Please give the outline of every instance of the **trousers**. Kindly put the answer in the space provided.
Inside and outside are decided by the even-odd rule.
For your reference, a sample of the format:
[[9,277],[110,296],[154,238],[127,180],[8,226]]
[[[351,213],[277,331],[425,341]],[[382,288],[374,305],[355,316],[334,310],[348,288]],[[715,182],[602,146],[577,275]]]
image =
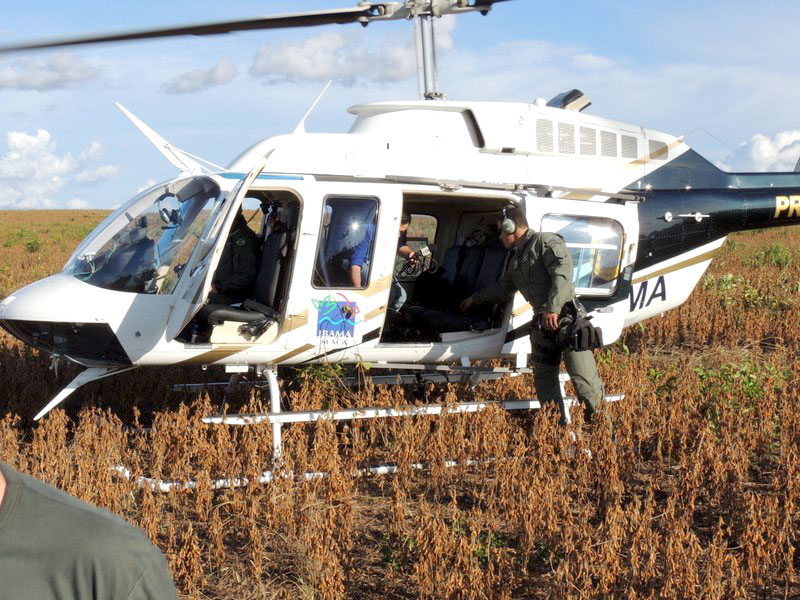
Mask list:
[[546,402],[557,402],[561,413],[561,423],[566,425],[567,417],[559,382],[559,367],[562,359],[575,388],[578,399],[585,411],[585,418],[588,422],[599,408],[604,399],[603,385],[598,373],[593,353],[591,350],[577,352],[570,349],[561,349],[555,342],[555,333],[533,328],[531,334],[532,360],[534,376],[534,385],[538,399],[542,405]]

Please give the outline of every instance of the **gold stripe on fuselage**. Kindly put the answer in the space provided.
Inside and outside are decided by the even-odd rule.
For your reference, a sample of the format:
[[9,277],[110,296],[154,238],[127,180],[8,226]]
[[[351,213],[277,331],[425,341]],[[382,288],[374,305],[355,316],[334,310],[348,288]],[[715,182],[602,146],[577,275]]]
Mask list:
[[289,332],[306,325],[308,322],[308,315],[310,311],[306,310],[300,313],[288,316],[287,320],[287,324],[283,331],[285,333]]
[[355,292],[362,296],[369,297],[386,290],[391,286],[392,275],[388,275],[373,282],[369,287],[364,290],[358,290]]
[[653,278],[689,267],[712,259],[716,256],[720,249],[718,248],[691,258],[679,263],[666,267],[654,272],[635,278],[632,282],[633,285]]
[[210,364],[228,357],[250,348],[253,345],[230,345],[226,344],[223,346],[216,347],[208,351],[177,363],[175,364]]
[[666,157],[662,157],[671,150],[683,143],[683,139],[677,139],[667,146],[663,146],[646,156],[632,161],[628,163],[628,166],[638,167],[644,165],[653,160],[666,160]]
[[286,361],[314,347],[314,344],[306,344],[289,352],[279,357],[272,362],[276,364]]
[[516,317],[521,315],[532,309],[531,303],[526,303],[512,310],[512,317]]
[[367,313],[364,318],[364,321],[368,321],[382,314],[386,311],[386,305],[384,305],[371,311]]

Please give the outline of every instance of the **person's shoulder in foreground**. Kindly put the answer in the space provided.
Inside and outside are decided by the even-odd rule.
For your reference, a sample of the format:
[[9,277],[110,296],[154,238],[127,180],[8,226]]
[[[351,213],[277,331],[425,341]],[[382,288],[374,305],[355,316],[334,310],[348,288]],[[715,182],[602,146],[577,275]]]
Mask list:
[[31,477],[16,472],[8,465],[0,461],[0,479],[5,479],[5,493],[0,480],[0,597],[18,600],[82,599],[145,600],[176,599],[176,592],[163,555],[151,543],[144,533],[108,511],[94,507]]

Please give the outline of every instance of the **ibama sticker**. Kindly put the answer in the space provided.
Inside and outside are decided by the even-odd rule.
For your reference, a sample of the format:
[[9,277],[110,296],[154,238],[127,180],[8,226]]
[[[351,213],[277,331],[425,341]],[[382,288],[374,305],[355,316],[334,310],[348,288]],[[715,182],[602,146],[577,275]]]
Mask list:
[[312,299],[312,303],[317,312],[317,335],[320,339],[320,343],[326,345],[336,345],[347,346],[357,343],[357,325],[362,322],[358,317],[360,310],[356,302],[349,300],[344,294],[339,293],[320,299]]

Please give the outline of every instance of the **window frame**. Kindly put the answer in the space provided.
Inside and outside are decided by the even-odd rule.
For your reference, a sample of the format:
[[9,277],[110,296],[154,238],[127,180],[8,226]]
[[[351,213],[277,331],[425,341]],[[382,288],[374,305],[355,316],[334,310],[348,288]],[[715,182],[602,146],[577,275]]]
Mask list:
[[[317,236],[317,244],[315,252],[311,275],[311,288],[317,290],[335,290],[340,289],[347,290],[362,291],[368,289],[372,281],[374,260],[378,230],[380,220],[381,202],[378,196],[370,195],[328,194],[323,197],[321,205],[320,223]],[[369,271],[365,285],[360,287],[352,286],[319,286],[315,282],[320,251],[325,218],[325,209],[330,200],[352,200],[361,201],[365,200],[374,202],[375,208],[375,214],[374,223],[375,231],[369,252],[372,258]]]
[[[623,223],[614,218],[604,216],[561,213],[544,213],[541,218],[539,225],[540,231],[545,232],[544,225],[546,218],[562,218],[574,221],[583,220],[602,219],[615,225],[619,232],[619,246],[617,254],[616,273],[614,279],[607,282],[613,282],[613,286],[607,289],[593,287],[589,288],[577,286],[574,280],[574,271],[572,282],[576,296],[583,298],[605,298],[614,297],[619,289],[622,270],[622,261],[626,238],[626,232]],[[565,243],[572,259],[572,250],[578,242],[573,242],[572,247],[566,238]],[[580,243],[579,248],[592,248],[591,244]],[[573,263],[573,271],[578,266]]]

